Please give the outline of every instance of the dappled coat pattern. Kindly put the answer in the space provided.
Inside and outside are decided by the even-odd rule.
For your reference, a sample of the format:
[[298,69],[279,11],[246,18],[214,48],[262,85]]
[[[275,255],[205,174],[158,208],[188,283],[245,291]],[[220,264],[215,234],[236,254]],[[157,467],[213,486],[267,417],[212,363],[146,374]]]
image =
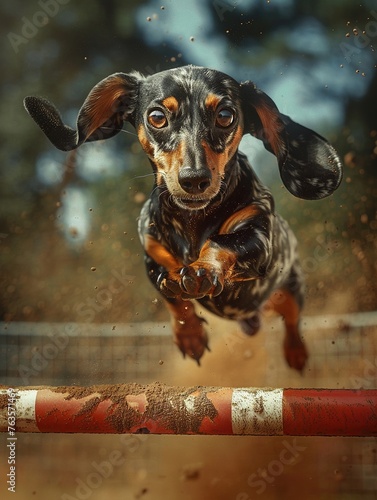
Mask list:
[[68,152],[86,142],[110,138],[120,131],[125,120],[132,124],[155,173],[155,183],[150,197],[143,207],[139,221],[139,235],[145,251],[145,260],[149,278],[163,297],[172,316],[175,341],[182,352],[199,361],[209,344],[203,318],[196,314],[192,299],[198,300],[203,306],[220,316],[238,321],[243,331],[251,336],[259,329],[259,312],[267,305],[283,316],[285,324],[284,353],[289,366],[301,371],[307,359],[307,352],[299,331],[299,319],[303,301],[303,281],[297,251],[297,242],[287,223],[276,213],[271,193],[258,179],[247,159],[238,149],[242,136],[249,133],[261,140],[268,151],[276,156],[282,181],[288,190],[297,197],[314,200],[330,195],[339,185],[342,177],[341,163],[333,147],[322,137],[280,113],[274,102],[250,81],[239,83],[224,73],[202,67],[186,66],[145,77],[135,72],[127,74],[116,73],[99,82],[90,92],[78,114],[77,131],[65,125],[54,105],[42,98],[26,97],[25,108],[55,146]]

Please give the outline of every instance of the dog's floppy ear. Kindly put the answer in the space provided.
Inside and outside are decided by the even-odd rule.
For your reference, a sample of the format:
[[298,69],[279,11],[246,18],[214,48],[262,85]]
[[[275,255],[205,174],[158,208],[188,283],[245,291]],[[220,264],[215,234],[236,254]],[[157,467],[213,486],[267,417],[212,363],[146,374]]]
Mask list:
[[44,98],[28,96],[24,100],[24,105],[27,111],[56,148],[65,151],[73,150],[85,142],[107,139],[117,134],[122,128],[124,120],[132,121],[132,115],[136,104],[138,86],[141,76],[136,74],[115,73],[102,80],[90,91],[79,112],[77,120],[77,131],[64,124],[58,110],[54,105]]
[[333,193],[340,184],[342,177],[342,167],[341,162],[334,148],[322,137],[313,131],[291,120],[288,116],[281,114],[272,99],[260,90],[251,82],[245,82],[240,84],[240,90],[245,122],[245,132],[249,133],[263,141],[265,148],[271,152],[277,157],[281,178],[287,189],[294,195],[300,198],[312,200],[326,197]]

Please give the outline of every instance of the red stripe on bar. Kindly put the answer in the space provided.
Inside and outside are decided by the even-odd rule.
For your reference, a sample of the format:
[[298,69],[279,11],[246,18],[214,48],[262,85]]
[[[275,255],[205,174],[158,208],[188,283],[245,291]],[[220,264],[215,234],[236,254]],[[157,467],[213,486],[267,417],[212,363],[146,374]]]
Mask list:
[[377,390],[352,390],[346,389],[342,390],[320,389],[285,389],[283,397],[283,431],[285,435],[328,436],[377,436]]
[[232,399],[233,389],[229,388],[220,388],[222,389],[217,389],[212,392],[207,392],[207,397],[213,404],[218,413],[216,417],[213,420],[208,417],[204,417],[199,429],[199,433],[217,435],[226,435],[233,434],[232,425]]
[[66,399],[67,394],[59,393],[46,389],[42,389],[38,391],[35,405],[36,421],[38,427],[41,432],[62,433],[117,433],[113,427],[106,419],[112,401],[106,400],[98,404],[92,411],[88,411],[88,408],[95,398],[95,393],[87,397],[79,399]]

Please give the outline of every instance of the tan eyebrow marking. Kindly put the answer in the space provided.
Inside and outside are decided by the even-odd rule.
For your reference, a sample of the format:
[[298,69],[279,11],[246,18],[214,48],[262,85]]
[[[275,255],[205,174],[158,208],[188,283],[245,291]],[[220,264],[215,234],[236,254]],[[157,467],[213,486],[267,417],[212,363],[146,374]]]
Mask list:
[[212,108],[214,112],[215,111],[219,104],[222,98],[214,94],[210,93],[207,97],[205,101],[205,106],[208,108]]
[[162,101],[162,103],[169,111],[173,113],[178,111],[179,105],[179,104],[177,100],[174,96],[169,96]]

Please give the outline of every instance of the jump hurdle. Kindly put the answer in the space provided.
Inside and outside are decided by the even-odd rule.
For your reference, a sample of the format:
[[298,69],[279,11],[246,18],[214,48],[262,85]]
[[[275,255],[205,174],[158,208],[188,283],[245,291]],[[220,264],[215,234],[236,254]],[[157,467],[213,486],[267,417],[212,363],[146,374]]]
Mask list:
[[0,432],[8,432],[13,423],[15,432],[116,434],[131,433],[203,435],[298,436],[354,436],[360,437],[377,436],[377,389],[354,390],[350,389],[297,389],[206,387],[202,386],[188,387],[173,387],[155,382],[147,385],[135,384],[101,385],[82,387],[28,387],[8,388],[3,386],[0,391]]

